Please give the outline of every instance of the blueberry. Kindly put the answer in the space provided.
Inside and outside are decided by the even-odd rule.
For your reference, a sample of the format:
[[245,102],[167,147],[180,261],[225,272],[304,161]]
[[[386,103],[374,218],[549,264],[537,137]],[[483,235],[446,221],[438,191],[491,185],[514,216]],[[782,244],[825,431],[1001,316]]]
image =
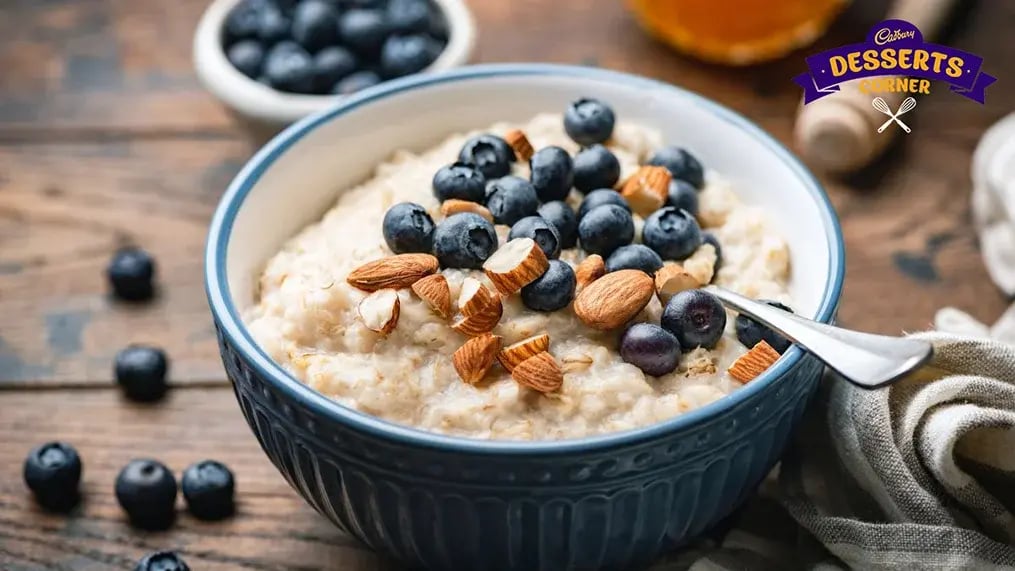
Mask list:
[[599,206],[610,204],[622,207],[629,212],[631,211],[630,207],[626,200],[620,194],[614,190],[609,188],[594,190],[586,195],[579,207],[577,215],[579,221],[591,210]]
[[343,44],[362,55],[369,56],[376,56],[390,33],[383,14],[378,10],[356,8],[345,12],[339,20],[339,31]]
[[145,250],[134,247],[127,247],[116,252],[107,267],[106,273],[114,294],[119,299],[131,301],[139,301],[151,299],[154,294],[154,287],[153,282],[156,271],[156,266],[154,260]]
[[550,260],[548,268],[544,274],[532,282],[522,288],[520,293],[522,302],[527,308],[537,311],[554,311],[566,307],[573,299],[576,286],[576,276],[570,265],[560,260]]
[[619,352],[623,360],[636,366],[648,375],[658,377],[669,373],[675,370],[679,362],[681,354],[681,347],[679,342],[673,334],[659,326],[648,323],[636,323],[629,327],[621,336]]
[[432,186],[434,196],[441,202],[450,199],[457,199],[480,203],[485,202],[485,194],[486,180],[482,173],[469,164],[461,162],[455,162],[438,170],[433,179]]
[[391,0],[388,5],[386,15],[390,30],[395,33],[424,33],[429,31],[431,15],[431,8],[427,0]]
[[291,20],[285,16],[279,8],[271,7],[261,11],[259,21],[257,38],[266,45],[272,45],[289,37],[291,26]]
[[127,513],[132,524],[140,528],[156,530],[168,528],[174,518],[174,509],[177,492],[177,483],[171,471],[164,465],[158,461],[146,459],[136,459],[127,464],[118,475],[115,482],[115,495],[120,505]]
[[289,41],[284,41],[275,45],[268,53],[265,63],[264,72],[272,87],[284,91],[298,93],[312,93],[314,89],[314,73],[313,60],[309,53],[297,44]]
[[159,551],[147,555],[135,566],[134,571],[190,571],[189,567],[181,557],[177,553],[170,551]]
[[723,261],[722,254],[722,248],[715,234],[709,231],[704,231],[702,234],[702,238],[703,244],[710,244],[714,247],[717,259],[714,265],[713,280],[718,273]]
[[163,397],[168,388],[166,377],[168,369],[168,359],[162,350],[154,347],[142,345],[131,345],[117,352],[114,364],[114,372],[117,383],[130,400],[141,402],[153,402]]
[[514,176],[505,176],[505,177],[490,181],[487,185],[486,194],[486,205],[493,216],[496,223],[501,224],[512,225],[524,217],[534,215],[539,207],[539,200],[535,190],[530,182],[522,178]]
[[439,223],[434,233],[434,243],[433,252],[443,268],[480,269],[483,263],[498,247],[498,239],[493,226],[489,221],[474,213],[460,213],[448,217]]
[[243,40],[236,43],[229,48],[226,55],[228,60],[235,68],[248,77],[255,78],[260,74],[263,64],[265,56],[264,49],[258,41],[254,40]]
[[515,159],[514,151],[504,139],[491,134],[484,134],[473,137],[466,141],[459,153],[458,160],[462,162],[474,165],[488,180],[505,176],[511,172],[511,164]]
[[581,246],[588,254],[598,254],[607,257],[620,247],[631,243],[634,236],[634,223],[631,213],[620,206],[613,204],[605,204],[592,209],[580,218],[578,232]]
[[721,337],[726,324],[726,313],[721,303],[714,295],[699,289],[681,291],[673,296],[664,308],[661,318],[661,326],[676,336],[681,346],[686,352],[700,346],[709,349],[713,349]]
[[447,42],[450,35],[450,31],[448,21],[443,12],[438,9],[433,9],[430,14],[428,30],[430,36],[442,42]]
[[671,207],[664,207],[651,214],[645,221],[642,232],[642,242],[654,250],[665,260],[683,260],[693,254],[702,243],[702,237],[700,228],[694,217],[688,212]]
[[293,17],[291,28],[293,39],[309,52],[315,52],[329,45],[334,45],[338,40],[338,29],[337,25],[339,14],[335,7],[322,0],[304,0],[297,5]]
[[332,89],[331,93],[338,95],[347,95],[375,85],[381,82],[381,77],[372,71],[365,70],[355,72],[347,76],[338,82]]
[[555,228],[559,237],[561,249],[573,248],[577,243],[577,235],[578,221],[574,210],[566,203],[562,201],[554,201],[545,203],[538,208],[537,214],[543,218]]
[[571,104],[564,113],[564,128],[568,135],[576,142],[581,145],[586,146],[604,142],[611,137],[614,128],[615,118],[613,110],[606,104],[598,100],[590,98],[581,98]]
[[45,508],[54,511],[66,511],[76,505],[79,499],[79,486],[82,470],[81,460],[75,449],[68,444],[60,442],[49,442],[33,449],[25,459],[23,467],[23,477],[26,484],[33,493],[38,503]]
[[697,217],[699,210],[699,205],[698,190],[688,182],[680,179],[673,178],[669,185],[666,205],[681,209],[688,211],[691,215]]
[[640,270],[653,277],[655,272],[662,267],[663,262],[659,255],[651,249],[641,244],[630,244],[616,249],[607,259],[605,263],[607,272],[612,272],[624,269],[635,269]]
[[230,10],[224,24],[224,32],[227,46],[242,39],[255,38],[260,30],[261,16],[262,11],[266,9],[267,5],[263,0],[243,0]]
[[388,246],[395,254],[410,253],[428,253],[432,250],[435,225],[430,215],[421,205],[409,202],[404,202],[396,204],[389,208],[383,219],[382,228],[385,241]]
[[434,39],[424,35],[390,36],[384,43],[381,52],[380,61],[381,69],[385,77],[392,78],[399,77],[422,71],[436,59],[440,52],[440,47]]
[[330,46],[319,51],[313,58],[313,67],[315,91],[319,93],[327,93],[338,81],[356,71],[357,65],[357,60],[351,52],[340,46]]
[[232,514],[234,510],[234,494],[235,482],[233,474],[225,465],[213,460],[206,460],[193,464],[182,473],[181,488],[190,512],[199,519],[206,520],[214,520],[221,519]]
[[620,178],[620,163],[614,154],[603,145],[593,145],[578,152],[573,159],[574,171],[574,186],[584,194],[599,188],[612,188]]
[[696,188],[701,189],[704,184],[704,170],[698,159],[685,149],[673,145],[659,149],[650,159],[648,164],[658,166],[664,166],[670,171],[673,177],[687,182]]
[[[791,345],[790,341],[766,326],[745,315],[739,314],[735,321],[735,327],[738,340],[748,348],[752,348],[761,341],[765,341],[780,354],[785,352]],[[770,300],[758,300],[771,306],[788,312],[793,313],[791,308],[779,302]]]
[[533,154],[530,160],[530,179],[541,201],[546,202],[565,199],[568,195],[573,183],[573,164],[570,155],[562,148],[555,146],[550,146],[541,149]]
[[512,240],[516,238],[532,238],[549,259],[558,258],[561,250],[561,239],[555,227],[549,222],[540,216],[527,216],[515,223],[509,232],[508,239]]

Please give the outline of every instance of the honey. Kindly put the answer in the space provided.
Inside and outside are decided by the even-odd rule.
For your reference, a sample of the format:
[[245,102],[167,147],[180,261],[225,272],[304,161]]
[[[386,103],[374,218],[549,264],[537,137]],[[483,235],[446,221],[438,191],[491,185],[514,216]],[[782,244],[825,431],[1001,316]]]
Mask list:
[[640,23],[651,33],[679,50],[706,61],[730,65],[746,65],[774,59],[812,42],[823,33],[848,2],[843,0],[627,0]]

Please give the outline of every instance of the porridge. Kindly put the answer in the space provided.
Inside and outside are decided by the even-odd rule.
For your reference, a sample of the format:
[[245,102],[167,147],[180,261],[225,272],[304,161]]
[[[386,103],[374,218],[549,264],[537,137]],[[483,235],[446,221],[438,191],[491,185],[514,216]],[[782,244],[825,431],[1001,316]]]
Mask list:
[[[422,153],[398,151],[369,180],[340,194],[332,210],[294,237],[268,262],[259,281],[257,303],[244,316],[252,334],[269,355],[297,378],[341,404],[388,420],[436,432],[467,437],[522,440],[572,438],[634,428],[674,417],[735,391],[785,351],[785,341],[754,322],[726,314],[711,295],[697,289],[711,281],[753,298],[788,303],[788,248],[759,208],[743,204],[719,172],[703,172],[693,154],[665,145],[658,132],[646,126],[614,121],[610,109],[574,109],[593,100],[578,100],[565,115],[540,115],[521,125],[496,124],[480,133],[457,135]],[[618,189],[589,192],[601,185]]]

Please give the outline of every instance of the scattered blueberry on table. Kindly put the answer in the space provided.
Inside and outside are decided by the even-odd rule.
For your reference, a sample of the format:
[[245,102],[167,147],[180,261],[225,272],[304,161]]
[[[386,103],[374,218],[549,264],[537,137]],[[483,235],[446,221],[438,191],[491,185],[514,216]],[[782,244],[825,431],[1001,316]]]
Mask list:
[[572,301],[576,287],[576,276],[570,265],[560,260],[550,260],[548,269],[539,278],[522,288],[520,293],[523,304],[530,309],[538,311],[553,311],[564,308]]
[[166,379],[168,368],[168,360],[166,354],[159,348],[143,345],[131,345],[117,353],[114,364],[114,372],[117,383],[129,399],[140,402],[151,402],[161,399],[169,388]]
[[160,462],[148,459],[137,459],[130,462],[122,469],[115,481],[115,495],[120,505],[126,512],[132,524],[138,528],[150,530],[159,530],[168,528],[175,518],[175,501],[177,493],[177,483],[171,471]]
[[113,293],[119,299],[129,301],[143,301],[151,299],[155,294],[154,282],[156,267],[155,261],[148,252],[140,248],[134,247],[127,247],[119,250],[114,254],[106,269],[106,274]]
[[718,298],[704,290],[692,289],[680,292],[674,295],[665,306],[660,320],[661,326],[675,336],[684,350],[689,351],[699,347],[710,349],[714,348],[720,339],[726,324],[727,318],[725,310]]
[[[770,328],[745,315],[739,314],[735,321],[736,334],[739,341],[748,348],[751,348],[764,339],[771,347],[781,354],[785,352],[791,345],[790,341]],[[774,307],[792,313],[792,309],[784,304],[771,300],[757,300]]]
[[605,146],[597,144],[580,150],[573,159],[574,183],[575,188],[584,193],[588,193],[599,188],[611,188],[618,182],[620,175],[620,163],[614,154]]
[[661,376],[669,373],[677,368],[682,351],[680,343],[673,334],[657,325],[648,323],[634,323],[621,335],[619,351],[623,360],[634,365],[647,374],[653,376]]
[[134,568],[134,571],[190,571],[190,567],[186,563],[176,552],[170,551],[159,551],[147,555],[142,558]]
[[385,214],[382,224],[383,236],[388,247],[396,254],[407,253],[428,253],[432,250],[435,225],[429,213],[419,204],[408,202],[403,202],[393,205]]
[[232,471],[222,463],[212,460],[204,460],[188,467],[183,473],[181,481],[181,488],[189,510],[196,518],[204,520],[216,520],[224,518],[234,513],[234,500],[235,480]]
[[338,2],[331,0],[241,0],[226,17],[222,37],[226,59],[241,73],[279,91],[304,94],[349,94],[382,81],[422,71],[437,59],[447,43],[448,29],[444,13],[430,0],[379,0],[367,2]]
[[78,453],[71,445],[61,442],[49,442],[34,448],[25,459],[23,467],[24,482],[33,493],[38,503],[45,508],[52,511],[67,511],[79,502],[79,487],[82,471],[82,464]]
[[606,272],[612,272],[624,269],[635,269],[640,270],[652,277],[663,265],[663,261],[655,251],[642,244],[631,244],[617,248],[606,260]]
[[555,227],[542,216],[535,215],[522,218],[513,225],[508,236],[508,240],[519,238],[532,238],[544,253],[548,259],[554,259],[559,257],[561,249],[561,239]]

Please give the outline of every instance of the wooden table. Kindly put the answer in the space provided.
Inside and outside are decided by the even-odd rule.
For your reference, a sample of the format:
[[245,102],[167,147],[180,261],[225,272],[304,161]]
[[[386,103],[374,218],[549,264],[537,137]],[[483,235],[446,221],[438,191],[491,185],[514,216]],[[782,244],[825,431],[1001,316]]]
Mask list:
[[[7,570],[78,569],[128,569],[145,552],[159,548],[182,549],[193,569],[380,569],[388,566],[314,513],[285,484],[249,434],[222,373],[202,284],[201,257],[207,221],[222,191],[254,147],[194,78],[190,60],[191,33],[207,0],[6,0],[0,16],[0,341],[0,568]],[[1015,88],[1003,73],[1015,64],[1015,53],[1005,48],[1015,14],[1012,3],[981,2],[963,16],[948,41],[985,57],[987,71],[1001,76],[983,107],[960,99],[939,86],[906,121],[915,128],[882,162],[846,180],[824,180],[841,217],[847,243],[848,271],[840,318],[845,325],[884,333],[927,328],[937,307],[954,304],[989,322],[1007,303],[986,277],[971,226],[968,199],[970,155],[983,129],[1009,111]],[[481,31],[476,61],[546,60],[604,66],[652,76],[704,93],[750,117],[778,138],[788,143],[799,90],[789,79],[803,69],[802,54],[746,71],[715,68],[684,59],[644,36],[618,3],[581,0],[503,2],[471,1]],[[177,471],[206,456],[226,462],[238,473],[239,516],[219,524],[202,523],[183,513],[171,532],[140,533],[128,527],[111,491],[116,472],[130,457],[156,456]],[[66,439],[78,448],[84,460],[84,503],[68,518],[37,510],[21,481],[21,463],[29,447],[48,439]],[[163,404],[145,407],[124,402],[111,383],[111,359],[118,349],[131,341],[162,345],[172,358],[173,391]],[[151,250],[158,260],[162,294],[154,305],[133,309],[109,300],[102,271],[113,249],[128,242]],[[819,47],[854,41],[881,17],[879,2],[858,0]]]

